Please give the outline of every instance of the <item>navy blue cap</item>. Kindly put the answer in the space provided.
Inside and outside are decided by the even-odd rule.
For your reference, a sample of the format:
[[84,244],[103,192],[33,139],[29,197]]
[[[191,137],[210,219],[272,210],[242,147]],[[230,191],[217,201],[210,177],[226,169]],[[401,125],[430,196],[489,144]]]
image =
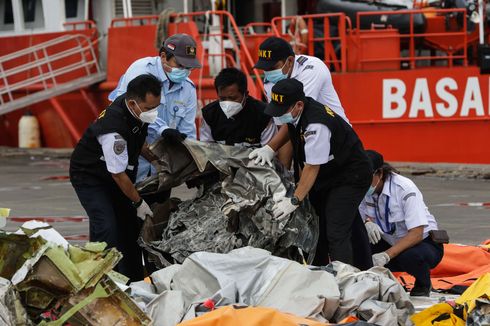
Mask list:
[[186,34],[182,33],[180,34],[175,34],[171,36],[166,39],[163,45],[166,51],[174,55],[177,62],[179,64],[186,68],[201,68],[201,65],[197,59],[197,47],[196,43],[192,37]]
[[290,44],[285,40],[281,38],[275,37],[269,37],[261,43],[259,47],[258,60],[254,67],[255,68],[268,71],[272,69],[276,65],[278,61],[283,60],[290,56],[294,56],[295,54]]
[[282,80],[278,82],[272,87],[271,94],[271,100],[268,104],[264,112],[269,115],[274,117],[278,117],[286,113],[290,106],[300,100],[304,100],[305,96],[303,89],[303,85],[300,81],[291,78],[287,78]]

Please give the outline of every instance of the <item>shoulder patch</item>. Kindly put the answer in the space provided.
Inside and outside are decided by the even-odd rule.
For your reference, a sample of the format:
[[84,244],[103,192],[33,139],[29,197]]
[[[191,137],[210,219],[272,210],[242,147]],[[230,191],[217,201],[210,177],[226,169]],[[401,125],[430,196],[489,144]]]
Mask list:
[[118,155],[122,154],[126,148],[126,141],[124,140],[116,140],[113,145],[113,149],[115,154]]
[[325,107],[326,113],[333,117],[335,117],[335,115],[333,111],[334,110],[331,110],[327,105],[323,106]]
[[306,65],[304,69],[303,68],[303,72],[305,70],[311,69],[312,71],[314,68],[314,66],[312,65]]
[[413,196],[414,198],[416,195],[416,193],[414,192],[410,192],[412,193],[409,193],[403,197],[403,201],[405,201],[409,198]]
[[99,114],[98,119],[100,119],[104,117],[106,113],[106,110],[104,110]]
[[309,59],[305,56],[300,56],[296,61],[301,65],[302,65]]
[[304,136],[305,138],[311,135],[315,135],[316,134],[316,130],[309,130],[311,131],[306,131],[304,134]]

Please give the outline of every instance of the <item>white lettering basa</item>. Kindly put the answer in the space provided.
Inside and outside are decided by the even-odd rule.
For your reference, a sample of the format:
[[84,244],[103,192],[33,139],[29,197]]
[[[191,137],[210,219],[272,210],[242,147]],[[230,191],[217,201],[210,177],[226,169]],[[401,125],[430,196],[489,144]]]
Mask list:
[[[459,116],[463,117],[467,117],[474,112],[474,116],[485,116],[485,111],[478,77],[467,77],[463,98],[456,96],[455,91],[463,90],[456,80],[450,77],[443,77],[438,80],[435,85],[435,90],[432,94],[436,96],[434,99],[435,107],[433,105],[427,78],[416,78],[411,98],[405,98],[407,87],[404,81],[400,79],[383,79],[383,91],[382,116],[385,119],[393,119],[402,118],[406,113],[408,104],[409,106],[408,118],[419,118],[417,117],[434,118],[434,108],[438,116],[446,118],[453,117],[457,115],[459,109]],[[490,78],[489,80],[489,116],[490,114]]]
[[[402,80],[398,79],[383,79],[383,106],[382,117],[388,119],[400,118],[405,114],[407,106],[404,96],[406,92],[406,88],[405,84]],[[393,103],[397,105],[393,109],[392,107]]]
[[421,111],[424,113],[425,117],[434,117],[432,106],[427,79],[425,78],[416,78],[415,85],[412,97],[412,100],[409,113],[409,118],[414,118],[418,117],[418,112]]
[[453,90],[457,90],[458,86],[456,82],[453,78],[446,77],[439,80],[436,85],[436,93],[439,98],[445,102],[440,102],[436,103],[436,110],[439,115],[443,117],[451,117],[455,115],[457,111],[458,107],[458,102],[456,97],[446,89]]

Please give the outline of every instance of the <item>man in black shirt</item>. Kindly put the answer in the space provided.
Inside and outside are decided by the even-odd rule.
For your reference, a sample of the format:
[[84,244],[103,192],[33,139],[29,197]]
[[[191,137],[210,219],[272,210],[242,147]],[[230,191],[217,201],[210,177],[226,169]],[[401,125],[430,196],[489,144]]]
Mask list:
[[[271,101],[264,112],[274,117],[276,124],[287,125],[287,128],[281,128],[277,135],[266,145],[251,152],[249,158],[254,159],[256,164],[267,164],[271,166],[276,151],[290,139],[293,146],[294,167],[297,186],[292,197],[284,197],[276,201],[273,210],[274,219],[285,219],[297,208],[307,195],[320,218],[320,233],[314,265],[324,265],[331,261],[337,260],[350,264],[355,264],[355,255],[353,251],[352,238],[353,227],[364,227],[358,213],[358,208],[371,183],[372,169],[362,144],[354,130],[345,120],[326,105],[305,96],[302,83],[295,79],[284,79],[273,85],[271,93]],[[360,247],[370,248],[366,236]]]
[[204,142],[215,142],[223,144],[236,146],[259,147],[268,143],[277,132],[277,128],[272,122],[271,117],[265,114],[264,111],[266,104],[248,95],[247,86],[247,80],[245,74],[241,71],[235,68],[225,68],[219,73],[215,79],[215,86],[219,99],[209,104],[202,109],[202,122],[200,130],[200,140]]
[[116,247],[124,256],[116,268],[134,282],[143,278],[142,254],[137,242],[142,220],[153,214],[147,203],[142,199],[134,186],[137,171],[138,159],[147,134],[148,124],[153,123],[157,116],[157,108],[160,104],[161,82],[153,75],[140,75],[129,82],[126,93],[116,98],[106,110],[102,111],[97,120],[89,126],[75,148],[70,161],[70,180],[82,205],[88,214],[89,220],[90,241],[106,242],[109,247]]

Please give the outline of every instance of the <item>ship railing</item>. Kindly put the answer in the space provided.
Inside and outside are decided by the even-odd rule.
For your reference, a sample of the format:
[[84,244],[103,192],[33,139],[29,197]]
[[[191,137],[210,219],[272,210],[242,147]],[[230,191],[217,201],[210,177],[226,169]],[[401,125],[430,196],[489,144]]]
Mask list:
[[158,23],[159,17],[156,15],[148,15],[146,16],[138,16],[126,18],[116,18],[111,21],[111,27],[123,27],[136,26],[151,25],[155,25]]
[[251,22],[240,28],[243,34],[243,35],[247,35],[266,34],[272,34],[272,23],[268,22]]
[[[20,102],[26,105],[37,102],[42,98],[46,99],[59,93],[87,85],[82,85],[103,79],[105,75],[99,65],[93,43],[90,37],[80,34],[68,34],[0,57],[0,115],[13,111],[19,107],[16,102]],[[39,93],[25,95],[22,102],[19,96],[24,90],[27,91],[37,89]],[[34,95],[30,102],[24,99],[30,95]],[[38,99],[33,98],[42,93]]]
[[[197,54],[204,68],[206,62],[211,61],[209,68],[209,74],[212,76],[218,72],[211,66],[214,60],[218,67],[224,68],[233,64],[241,69],[253,83],[249,88],[252,94],[259,97],[264,93],[264,88],[261,76],[258,70],[253,68],[255,63],[246,45],[245,40],[241,31],[238,27],[233,16],[228,11],[207,11],[205,12],[179,13],[171,14],[171,23],[174,22],[174,29],[168,29],[174,33],[187,33],[198,40],[198,49]],[[201,92],[200,85],[206,69],[199,69],[199,82],[198,91]],[[233,61],[229,60],[233,56]],[[197,95],[201,98],[200,94]]]
[[414,9],[418,9],[428,7],[430,6],[429,0],[413,0],[412,8]]
[[[252,81],[251,90],[255,95],[260,96],[264,91],[262,80],[259,71],[253,68],[254,63],[252,55],[245,45],[247,44],[242,32],[237,25],[232,15],[226,11],[200,11],[202,12],[182,13],[176,13],[171,15],[168,31],[169,35],[177,33],[186,33],[192,36],[196,40],[198,48],[197,53],[200,61],[203,65],[203,69],[198,70],[190,75],[192,79],[197,78],[199,87],[203,84],[209,84],[203,81],[204,71],[211,76],[217,73],[213,66],[207,65],[208,60],[212,62],[219,67],[236,66],[246,73],[247,77]],[[111,28],[140,26],[149,25],[157,25],[160,18],[156,15],[140,16],[128,18],[117,18],[112,20]],[[258,23],[253,26],[265,25],[271,27],[271,23]],[[217,19],[219,23],[212,26],[213,19]],[[210,31],[213,27],[219,26],[218,30],[214,29]]]
[[[459,65],[467,66],[468,62],[468,38],[469,36],[467,28],[466,9],[462,8],[448,9],[425,8],[425,9],[386,11],[358,12],[356,18],[356,30],[353,31],[353,38],[357,40],[356,43],[359,44],[363,41],[370,41],[377,42],[391,39],[398,44],[402,44],[408,48],[407,55],[400,54],[391,57],[384,55],[381,50],[375,57],[367,58],[361,52],[357,57],[362,71],[363,65],[368,64],[387,62],[398,63],[399,70],[403,63],[408,63],[408,68],[412,69],[417,68],[417,64],[423,61],[433,63],[437,61],[442,62],[447,62],[447,67],[454,67],[456,59]],[[360,26],[363,26],[363,19],[369,19],[375,16],[387,17],[391,15],[409,15],[409,24],[407,33],[368,33],[376,28],[378,31],[380,26],[373,26],[369,29],[361,29]],[[435,29],[427,30],[423,32],[415,31],[414,16],[419,14],[430,15],[445,21],[443,26],[447,25],[446,19],[451,18],[447,15],[460,15],[463,17],[462,22],[462,26],[456,26],[459,30],[442,31]],[[432,51],[436,54],[422,55],[416,54],[422,50]],[[388,24],[380,27],[382,27],[386,30],[398,31]],[[362,46],[356,50],[362,51]]]
[[[346,40],[347,40],[346,27],[350,22],[344,13],[329,13],[325,14],[316,14],[296,16],[276,17],[272,19],[272,28],[276,36],[284,38],[291,42],[297,54],[305,54],[313,56],[317,55],[333,70],[337,72],[344,72],[347,70],[346,51],[347,47]],[[297,24],[300,20],[301,25]]]

